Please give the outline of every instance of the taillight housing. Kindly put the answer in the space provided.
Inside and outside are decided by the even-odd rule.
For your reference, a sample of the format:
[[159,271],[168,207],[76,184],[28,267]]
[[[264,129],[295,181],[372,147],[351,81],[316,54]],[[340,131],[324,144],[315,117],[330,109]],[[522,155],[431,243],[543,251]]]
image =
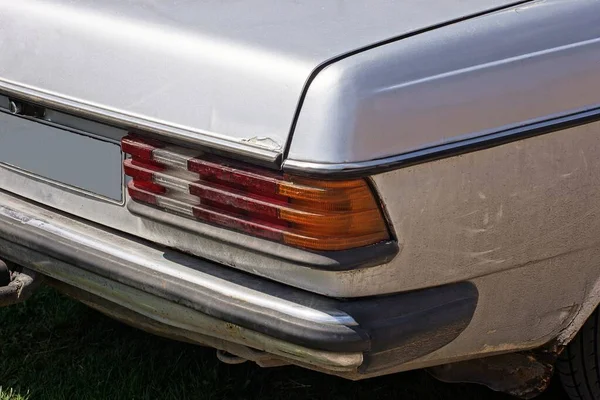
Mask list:
[[171,145],[134,135],[128,135],[121,140],[122,151],[130,155],[124,162],[124,173],[132,178],[128,184],[128,193],[133,200],[156,206],[164,210],[212,224],[296,247],[320,251],[344,250],[373,244],[390,239],[387,225],[369,185],[364,179],[337,181],[318,180],[278,173],[198,151]]

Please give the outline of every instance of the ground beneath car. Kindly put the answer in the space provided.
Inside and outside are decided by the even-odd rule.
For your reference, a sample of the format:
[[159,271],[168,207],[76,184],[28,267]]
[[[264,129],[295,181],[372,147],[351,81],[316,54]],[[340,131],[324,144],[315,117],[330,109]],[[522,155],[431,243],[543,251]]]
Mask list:
[[[24,304],[0,309],[0,400],[49,399],[259,399],[394,399],[398,400],[411,399],[486,399],[509,400],[509,396],[501,395],[475,385],[448,385],[438,382],[422,371],[411,372],[360,382],[351,382],[294,367],[263,369],[249,363],[236,366],[223,365],[217,361],[213,350],[156,337],[126,326],[107,317],[48,288],[44,288]],[[556,381],[550,391],[538,398],[542,400],[564,399],[564,395]]]

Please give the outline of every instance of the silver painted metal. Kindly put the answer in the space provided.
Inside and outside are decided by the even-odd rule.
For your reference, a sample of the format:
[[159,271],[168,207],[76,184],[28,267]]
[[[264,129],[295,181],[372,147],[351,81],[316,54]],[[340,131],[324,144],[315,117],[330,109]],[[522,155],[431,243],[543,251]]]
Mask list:
[[593,0],[548,0],[530,3],[446,26],[371,49],[336,62],[319,72],[308,88],[295,127],[286,165],[325,171],[336,171],[387,164],[399,157],[410,157],[410,152],[451,144],[586,110],[600,106],[600,2]]
[[[227,265],[286,284],[330,296],[355,297],[386,294],[469,280],[476,285],[481,298],[470,326],[453,343],[396,369],[406,370],[482,356],[534,348],[556,338],[566,343],[600,302],[598,268],[600,227],[597,206],[600,195],[600,122],[593,122],[600,102],[600,2],[596,0],[551,0],[526,2],[505,10],[467,18],[515,2],[498,0],[364,1],[325,3],[315,0],[280,2],[261,0],[241,2],[205,1],[160,2],[106,1],[21,0],[0,6],[0,91],[120,127],[110,135],[93,122],[80,129],[116,139],[128,128],[137,128],[261,161],[275,162],[287,151],[284,167],[325,172],[365,171],[457,149],[506,135],[506,139],[524,138],[534,129],[550,128],[542,135],[383,173],[372,177],[403,250],[391,263],[354,271],[310,270],[268,255],[246,252],[234,244],[258,239],[236,233],[214,238],[175,227],[195,222],[174,215],[170,225],[134,216],[125,207],[65,189],[57,185],[0,165],[0,212],[46,232],[230,296],[254,302],[308,320],[351,326],[356,323],[347,315],[290,304],[171,262],[140,243],[119,247],[119,235],[38,206],[32,202],[210,260],[227,255]],[[41,257],[34,260],[41,271],[115,301],[116,292],[88,276],[73,279]],[[150,318],[163,315],[143,307],[154,301],[145,293],[119,287],[131,306]],[[363,360],[356,354],[336,363],[349,370]],[[22,41],[3,41],[3,33],[19,31]],[[167,310],[182,318],[167,323],[185,324],[188,316]],[[10,109],[8,96],[0,96],[0,107]],[[261,241],[265,251],[275,253],[272,242]],[[72,123],[67,115],[58,113],[59,124]],[[580,117],[588,124],[574,126]],[[17,62],[27,54],[27,65]]]
[[[376,175],[373,180],[391,219],[395,234],[402,246],[402,252],[390,263],[362,270],[341,272],[310,269],[277,258],[246,251],[234,244],[257,239],[266,253],[277,254],[273,242],[258,239],[224,230],[228,236],[212,238],[202,233],[195,234],[185,229],[186,224],[194,223],[201,229],[211,230],[211,234],[223,230],[174,215],[169,225],[132,215],[126,208],[63,190],[46,182],[41,182],[13,171],[0,170],[0,187],[40,203],[127,233],[210,260],[218,260],[226,253],[227,265],[310,291],[337,297],[359,297],[419,289],[432,285],[467,280],[516,268],[529,260],[542,259],[547,252],[567,248],[564,241],[558,240],[520,250],[523,256],[520,262],[491,263],[477,266],[468,256],[471,246],[469,230],[460,231],[451,216],[478,212],[478,190],[487,198],[517,210],[513,221],[526,221],[530,209],[552,208],[557,198],[580,197],[580,202],[571,204],[564,212],[571,215],[563,221],[577,218],[577,207],[589,208],[588,199],[595,197],[594,169],[590,167],[575,186],[565,187],[563,191],[556,191],[554,179],[570,171],[551,173],[563,164],[581,170],[585,164],[582,160],[600,159],[597,142],[599,122],[511,143],[485,150]],[[511,260],[511,242],[503,242],[513,237],[518,225],[523,243],[527,237],[535,237],[541,231],[530,224],[509,224],[500,234],[493,228],[477,235],[477,253],[495,248],[494,243],[501,243],[506,254],[498,259]],[[461,232],[462,246],[455,259],[422,252],[423,246],[434,250],[446,238],[452,238]],[[535,185],[540,192],[515,204],[516,198],[509,196],[520,187],[527,188]],[[530,167],[516,170],[517,153],[532,162]],[[511,183],[511,192],[506,192],[506,185],[494,186],[501,178]],[[546,225],[543,230],[561,230],[560,224]],[[580,154],[582,158],[565,162],[568,154]],[[463,179],[474,182],[471,186],[461,187]],[[429,199],[437,200],[426,207],[420,206]],[[436,182],[440,191],[436,191],[427,182]],[[0,204],[10,197],[0,197]],[[587,237],[579,237],[573,244]],[[417,171],[419,180],[413,179]],[[476,233],[483,228],[474,227]],[[547,197],[544,191],[551,191]],[[499,211],[498,203],[494,213]]]
[[[425,8],[421,0],[390,1],[386,0],[364,0],[338,3],[309,0],[290,2],[263,0],[235,2],[212,1],[154,2],[150,3],[118,0],[68,2],[60,0],[23,0],[2,3],[0,17],[0,39],[0,61],[0,90],[35,100],[47,105],[60,105],[93,118],[130,127],[154,131],[162,135],[274,163],[287,144],[291,125],[304,85],[316,67],[339,56],[374,44],[501,7],[521,2],[513,0],[437,0]],[[12,40],[15,31],[19,33],[19,41]],[[27,63],[20,62],[26,54]]]
[[[479,293],[478,308],[468,328],[453,342],[430,354],[383,373],[420,368],[494,354],[535,348],[560,335],[569,326],[568,332],[576,331],[585,319],[585,314],[598,305],[598,271],[600,224],[596,207],[600,192],[600,121],[463,155],[409,167],[376,176],[372,179],[382,195],[403,250],[393,263],[370,269],[340,273],[306,270],[289,271],[273,263],[268,265],[273,279],[294,283],[293,278],[313,284],[312,290],[361,295],[407,290],[468,279],[476,285]],[[38,220],[50,219],[74,232],[93,230],[101,239],[110,236],[114,240],[118,235],[40,207],[6,193],[0,193],[0,204],[23,213],[39,212]],[[58,278],[56,265],[42,263],[42,256],[39,260],[45,272]],[[261,262],[253,262],[253,273],[263,274]],[[139,306],[148,300],[134,297],[130,304]],[[148,224],[146,230],[160,232],[156,225]],[[102,292],[114,296],[119,292],[111,288]],[[140,244],[146,258],[149,247]],[[397,188],[402,188],[402,195],[398,197]],[[139,219],[135,224],[144,225]]]
[[34,90],[7,82],[3,82],[0,77],[0,90],[38,104],[69,112],[75,110],[79,116],[119,127],[128,130],[140,130],[167,138],[178,140],[194,145],[204,146],[209,148],[233,153],[239,156],[267,163],[275,164],[280,157],[279,153],[226,140],[209,136],[200,136],[178,127],[146,120],[117,113],[110,110],[102,110],[82,104],[75,101]]

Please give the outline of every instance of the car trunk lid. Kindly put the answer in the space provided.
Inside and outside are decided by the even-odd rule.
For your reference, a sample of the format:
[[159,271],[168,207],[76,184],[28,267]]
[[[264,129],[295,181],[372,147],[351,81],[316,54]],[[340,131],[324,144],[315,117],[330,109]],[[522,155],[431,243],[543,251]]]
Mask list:
[[63,107],[92,117],[122,122],[127,126],[157,131],[164,135],[270,162],[277,162],[287,143],[295,113],[305,85],[317,67],[330,60],[372,45],[519,2],[512,0],[432,0],[325,2],[314,0],[279,2],[269,0],[235,1],[208,0],[204,1],[98,0],[21,0],[4,4],[0,16],[0,92],[21,94],[36,101]]

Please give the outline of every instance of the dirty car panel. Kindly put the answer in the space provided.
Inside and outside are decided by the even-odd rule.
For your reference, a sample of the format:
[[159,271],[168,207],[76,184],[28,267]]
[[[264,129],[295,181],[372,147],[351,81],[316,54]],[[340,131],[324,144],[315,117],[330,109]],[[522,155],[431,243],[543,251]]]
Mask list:
[[[294,364],[354,379],[535,349],[551,344],[556,349],[569,342],[598,304],[600,289],[597,203],[600,187],[600,51],[600,2],[594,0],[474,1],[380,1],[322,4],[318,2],[174,2],[25,0],[0,6],[0,39],[20,31],[22,41],[0,40],[0,257],[11,269],[11,303],[18,301],[19,286],[44,275],[49,283],[108,314],[150,330],[218,348],[223,352],[264,365]],[[283,240],[287,236],[325,239],[374,230],[376,239],[365,245],[322,250]],[[462,379],[477,362],[444,369],[447,380]]]
[[[306,82],[317,66],[342,54],[410,33],[520,2],[512,0],[437,1],[435,7],[420,7],[420,0],[396,2],[381,0],[323,4],[320,0],[296,2],[274,2],[267,0],[243,2],[144,2],[113,0],[100,2],[89,0],[74,2],[25,0],[3,4],[0,19],[0,37],[7,38],[0,43],[0,87],[25,93],[43,100],[75,107],[79,110],[159,131],[163,134],[271,161],[284,151],[298,102]],[[17,62],[27,48],[27,63]],[[19,31],[19,41],[10,40],[14,33]]]
[[[431,351],[451,341],[468,325],[476,306],[478,293],[474,286],[466,283],[411,293],[346,301],[330,299],[270,282],[173,251],[160,248],[100,229],[0,193],[0,252],[10,261],[33,268],[38,272],[130,309],[151,319],[191,331],[216,334],[223,339],[271,352],[284,358],[315,365],[320,368],[359,373],[377,369],[380,353],[398,352],[397,363]],[[408,353],[405,349],[416,341],[429,343]],[[207,331],[204,320],[211,320],[216,332]],[[351,354],[356,364],[344,365]],[[330,366],[320,359],[326,355]]]

